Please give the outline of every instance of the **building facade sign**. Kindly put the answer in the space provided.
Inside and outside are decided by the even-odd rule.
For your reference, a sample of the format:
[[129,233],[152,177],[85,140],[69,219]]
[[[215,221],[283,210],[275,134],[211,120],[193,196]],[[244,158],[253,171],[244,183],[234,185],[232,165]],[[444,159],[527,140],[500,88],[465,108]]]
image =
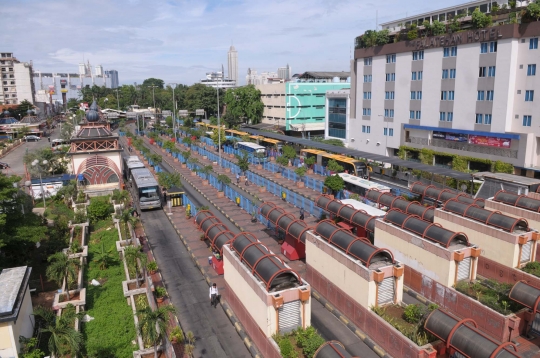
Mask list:
[[438,131],[433,131],[433,139],[442,139],[451,141],[462,142],[467,142],[468,140],[468,136],[467,134],[455,133],[442,132]]
[[439,47],[456,46],[462,44],[496,40],[500,35],[500,30],[495,28],[490,28],[488,29],[482,29],[440,36],[436,36],[412,41],[413,46],[417,49],[435,48]]
[[470,135],[469,138],[469,144],[479,145],[486,146],[495,147],[510,148],[511,144],[511,139],[492,137],[480,136],[474,135]]

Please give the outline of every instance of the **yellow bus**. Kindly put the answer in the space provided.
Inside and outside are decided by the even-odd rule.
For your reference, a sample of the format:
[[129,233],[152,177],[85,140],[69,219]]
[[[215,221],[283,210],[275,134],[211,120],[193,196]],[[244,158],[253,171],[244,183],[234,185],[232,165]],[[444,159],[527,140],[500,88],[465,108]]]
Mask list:
[[333,154],[321,150],[311,149],[302,149],[300,153],[302,157],[307,158],[315,156],[316,158],[316,164],[326,167],[330,160],[334,160],[343,167],[345,171],[351,174],[362,178],[369,179],[369,171],[371,171],[371,168],[367,166],[365,162],[352,158],[341,155]]

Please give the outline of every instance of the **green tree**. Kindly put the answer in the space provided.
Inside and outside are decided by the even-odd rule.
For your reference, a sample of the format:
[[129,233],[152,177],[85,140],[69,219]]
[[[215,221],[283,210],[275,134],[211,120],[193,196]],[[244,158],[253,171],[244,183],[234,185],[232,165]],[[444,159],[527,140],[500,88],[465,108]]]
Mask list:
[[132,214],[130,209],[125,209],[118,215],[116,215],[116,217],[119,221],[123,228],[123,232],[124,240],[126,240],[130,239],[129,227],[129,223],[133,228],[135,226],[138,221],[138,219],[134,216]]
[[65,252],[59,252],[48,257],[49,265],[46,270],[46,275],[48,279],[57,282],[58,285],[61,286],[65,284],[67,298],[68,302],[70,298],[69,291],[69,282],[77,281],[78,270],[80,267],[80,263],[78,259],[74,258],[70,258]]
[[180,174],[178,173],[173,173],[161,172],[159,173],[158,174],[158,181],[159,185],[166,188],[167,190],[174,186],[179,188],[182,186],[181,181]]
[[223,185],[227,185],[231,183],[231,179],[226,175],[224,174],[219,174],[217,178],[219,185],[219,191],[223,191]]
[[336,161],[332,159],[330,159],[327,165],[327,169],[335,173],[339,173],[343,172],[344,168]]
[[112,252],[114,248],[112,246],[109,250],[105,250],[103,241],[102,243],[100,252],[95,253],[92,261],[96,263],[101,271],[105,269],[111,264],[114,262],[114,257],[112,253]]
[[108,197],[96,197],[91,199],[90,204],[87,208],[88,218],[93,222],[97,222],[97,221],[105,219],[115,211],[112,205],[108,200]]
[[245,151],[241,151],[241,155],[236,155],[237,160],[237,164],[240,170],[244,173],[246,173],[249,169],[249,154]]
[[19,336],[19,342],[21,347],[20,354],[21,358],[43,358],[45,355],[45,353],[39,349],[39,342],[36,337],[28,338],[23,336]]
[[317,161],[316,156],[312,156],[305,158],[304,163],[308,168],[311,168],[316,162]]
[[165,121],[168,127],[171,128],[173,127],[173,123],[172,116],[167,116],[165,119]]
[[289,145],[285,145],[282,149],[282,156],[289,160],[293,161],[296,157],[296,151],[293,147]]
[[526,18],[528,18],[535,19],[537,22],[540,18],[540,4],[536,1],[528,4],[528,5],[525,12]]
[[70,180],[68,184],[63,186],[58,190],[56,195],[57,197],[62,199],[63,200],[64,204],[68,205],[76,198],[77,194],[77,188],[76,181],[74,180]]
[[138,326],[139,331],[144,340],[150,342],[154,347],[154,357],[157,358],[157,346],[160,344],[166,333],[167,325],[169,321],[169,314],[175,314],[175,308],[171,305],[164,306],[159,307],[155,310],[148,306],[138,312],[140,319]]
[[164,81],[160,79],[154,78],[148,78],[143,81],[142,86],[147,87],[155,86],[158,88],[163,89],[164,87]]
[[480,11],[477,7],[473,12],[471,21],[473,25],[473,28],[478,29],[484,28],[490,26],[492,23],[492,17]]
[[[219,136],[221,136],[221,143],[223,143],[226,139],[226,134],[224,129],[217,130],[219,129],[215,128],[212,133],[211,138],[214,143],[214,144],[218,145],[219,141]],[[220,132],[222,133],[219,133]]]
[[8,110],[12,116],[18,120],[23,118],[28,115],[28,111],[31,110],[31,111],[35,110],[35,108],[33,104],[29,101],[25,99],[16,107]]
[[340,147],[344,147],[344,144],[342,140],[336,139],[324,139],[320,141],[322,142],[320,143],[332,145]]
[[327,176],[323,184],[331,190],[336,193],[344,189],[344,181],[340,176],[336,174],[337,175]]
[[384,29],[376,32],[376,45],[379,46],[389,43],[389,31],[388,29]]
[[438,36],[443,34],[446,32],[446,28],[445,24],[437,20],[435,20],[432,25],[432,33],[434,36]]
[[[217,116],[217,98],[216,89],[197,83],[187,88],[184,95],[184,106],[179,108],[190,110],[188,111],[193,112],[197,109],[202,109],[206,111],[207,116]],[[223,89],[219,89],[220,104],[223,104],[221,100],[223,97],[224,91]]]
[[422,25],[424,28],[424,37],[431,36],[433,32],[433,25],[430,21],[426,20],[423,21]]
[[129,192],[126,190],[122,190],[114,189],[111,198],[113,200],[118,204],[124,204],[125,207],[129,203],[130,197]]
[[66,141],[70,140],[72,136],[74,131],[74,127],[72,123],[70,122],[63,122],[61,126],[60,139],[66,140]]
[[[49,175],[65,174],[68,170],[68,161],[65,150],[56,150],[54,151],[50,148],[46,148],[42,149],[38,149],[30,152],[24,155],[23,160],[31,176],[35,178],[39,177],[39,168],[31,166],[31,164],[35,159],[40,163],[41,173],[42,177],[47,177]],[[44,160],[48,161],[46,165],[42,164]]]
[[146,268],[147,258],[146,253],[140,251],[138,247],[132,246],[127,246],[124,250],[124,258],[128,267],[130,271],[134,272],[136,283],[137,289],[140,285],[139,280],[140,282],[139,274],[142,273],[142,279],[146,281]]
[[224,118],[230,128],[241,123],[246,123],[255,124],[259,123],[262,117],[264,106],[261,100],[261,94],[260,90],[256,89],[254,85],[248,85],[246,86],[227,90],[223,100],[226,105],[228,116]]
[[74,325],[75,319],[81,319],[85,312],[76,314],[73,305],[69,305],[65,309],[61,317],[58,317],[52,310],[39,306],[34,309],[34,315],[40,318],[43,322],[39,329],[43,333],[49,333],[50,337],[48,343],[49,352],[56,357],[75,356],[81,349],[83,345],[83,337],[81,333],[74,329]]
[[75,108],[79,108],[80,101],[79,100],[74,98],[70,98],[67,102],[67,108],[70,109]]

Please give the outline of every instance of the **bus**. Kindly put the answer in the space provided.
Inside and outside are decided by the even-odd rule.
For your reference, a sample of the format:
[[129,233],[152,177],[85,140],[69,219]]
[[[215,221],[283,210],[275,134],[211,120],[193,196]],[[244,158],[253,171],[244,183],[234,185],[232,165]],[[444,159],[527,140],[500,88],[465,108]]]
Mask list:
[[260,136],[258,138],[258,143],[263,146],[267,148],[273,148],[271,149],[281,150],[283,146],[283,144],[281,141],[274,139],[273,139]]
[[266,151],[265,147],[262,146],[254,143],[248,142],[236,142],[235,145],[235,149],[241,150],[245,150],[247,152],[251,154],[262,154],[264,155]]
[[341,155],[333,154],[321,150],[311,149],[301,149],[300,154],[306,159],[312,157],[316,157],[316,164],[326,167],[330,160],[334,160],[340,165],[349,173],[362,178],[369,180],[369,173],[372,169],[365,162],[352,158]]
[[344,189],[351,193],[357,194],[363,197],[365,197],[367,190],[375,189],[383,193],[391,191],[391,188],[368,180],[363,179],[359,177],[344,173],[337,174],[343,179],[345,183],[345,187]]
[[69,147],[70,145],[70,144],[69,140],[58,139],[55,139],[51,140],[51,149],[54,151],[63,148]]
[[145,166],[140,160],[137,156],[123,156],[123,172],[125,180],[130,181],[131,181],[131,173],[132,169],[145,168]]
[[131,176],[134,189],[136,195],[136,199],[141,210],[148,210],[162,207],[161,197],[161,192],[158,183],[148,168],[138,168],[131,171]]

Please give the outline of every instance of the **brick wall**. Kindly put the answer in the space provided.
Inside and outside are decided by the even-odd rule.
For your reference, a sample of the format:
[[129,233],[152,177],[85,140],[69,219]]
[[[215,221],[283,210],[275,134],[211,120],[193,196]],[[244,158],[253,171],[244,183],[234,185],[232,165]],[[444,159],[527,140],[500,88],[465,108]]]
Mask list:
[[428,277],[423,275],[409,267],[405,266],[404,275],[405,285],[451,313],[461,318],[473,318],[478,325],[478,328],[495,339],[500,342],[506,342],[520,335],[518,327],[520,319],[516,315],[505,316],[485,306],[481,303],[459,292],[452,288],[444,286]]
[[522,280],[535,287],[540,289],[540,278],[518,269],[505,266],[493,260],[480,256],[477,270],[479,275],[489,279],[493,279],[499,282],[513,284]]
[[431,347],[425,348],[419,347],[376,314],[362,306],[328,280],[316,270],[308,264],[306,267],[306,280],[312,284],[310,285],[348,318],[361,330],[365,332],[372,339],[393,357],[423,358],[434,357],[435,352]]

